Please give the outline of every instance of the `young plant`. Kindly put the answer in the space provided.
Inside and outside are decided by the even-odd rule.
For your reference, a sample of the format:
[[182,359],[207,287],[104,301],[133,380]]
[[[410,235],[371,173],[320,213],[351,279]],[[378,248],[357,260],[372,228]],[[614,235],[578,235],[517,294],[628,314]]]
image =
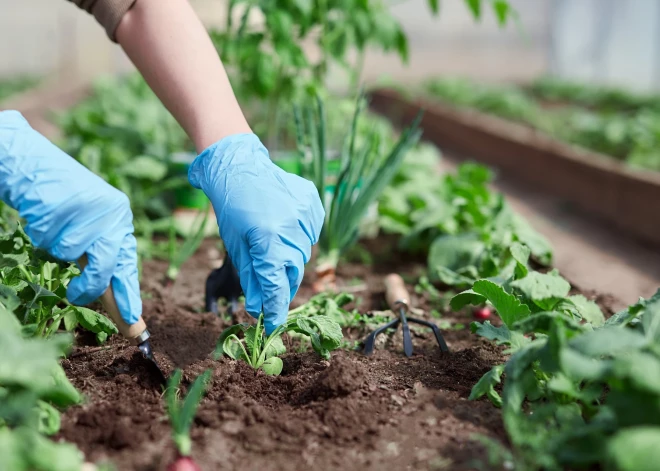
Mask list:
[[181,266],[191,257],[192,257],[199,248],[204,240],[206,227],[209,213],[209,205],[207,205],[199,211],[191,227],[180,246],[178,246],[177,242],[174,217],[171,218],[171,223],[169,237],[169,264],[166,273],[164,285],[169,288],[176,280],[180,271]]
[[339,161],[339,170],[331,192],[326,191],[329,185],[327,170],[330,157],[326,144],[327,133],[324,104],[318,94],[313,103],[306,103],[302,110],[295,108],[298,147],[304,162],[304,175],[314,183],[325,208],[326,217],[318,245],[317,274],[319,278],[316,290],[334,289],[335,271],[341,255],[356,242],[359,234],[360,224],[367,212],[396,174],[407,151],[419,140],[421,133],[419,126],[421,114],[417,116],[412,125],[403,132],[399,140],[389,152],[381,153],[379,133],[360,136],[356,132],[361,113],[365,106],[365,101],[361,95],[357,101],[349,132],[345,138]]
[[[263,315],[260,315],[255,326],[244,324],[238,324],[230,327],[223,332],[219,338],[214,357],[218,359],[224,354],[235,360],[243,360],[256,369],[262,369],[266,374],[279,375],[283,367],[283,363],[279,356],[287,352],[281,337],[282,333],[289,332],[306,335],[310,338],[313,349],[324,358],[329,359],[331,351],[340,347],[343,338],[341,327],[328,316],[319,316],[307,317],[299,315],[291,316],[269,336],[265,336],[263,324]],[[239,338],[237,334],[243,332],[243,339]]]
[[206,390],[212,371],[207,370],[196,378],[184,399],[180,399],[180,384],[182,376],[181,370],[176,370],[170,379],[165,394],[166,404],[172,430],[172,438],[177,450],[176,460],[167,467],[167,471],[200,471],[199,467],[191,457],[192,443],[190,437],[190,430],[197,410]]
[[102,343],[111,335],[118,332],[116,328],[106,317],[87,308],[70,305],[66,299],[66,289],[71,279],[81,273],[74,264],[60,262],[52,258],[45,252],[34,247],[20,225],[16,224],[0,235],[0,303],[22,322],[24,335],[50,337],[63,326],[67,331],[72,331],[79,325],[96,334],[98,342]]
[[74,445],[49,440],[46,436],[58,433],[60,426],[60,409],[80,403],[82,399],[79,393],[67,379],[59,361],[71,345],[71,336],[59,335],[49,339],[23,337],[21,325],[11,311],[11,304],[0,295],[0,469],[15,470],[55,471],[66,469],[80,469],[84,456]]

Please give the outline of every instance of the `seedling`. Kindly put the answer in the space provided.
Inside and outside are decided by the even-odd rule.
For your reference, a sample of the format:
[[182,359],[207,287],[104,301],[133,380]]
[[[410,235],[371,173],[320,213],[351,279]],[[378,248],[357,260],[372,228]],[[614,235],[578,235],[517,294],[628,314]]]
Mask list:
[[174,462],[168,466],[167,471],[200,471],[199,467],[191,457],[192,443],[190,437],[190,429],[200,402],[204,394],[212,373],[211,369],[207,370],[196,378],[184,399],[180,399],[180,384],[182,376],[181,370],[176,370],[170,379],[165,394],[166,405],[172,428],[172,438],[177,450],[177,456]]
[[[331,351],[339,348],[343,337],[340,325],[328,316],[319,316],[307,317],[299,315],[290,316],[285,323],[268,336],[264,336],[263,315],[260,315],[255,326],[244,324],[238,324],[230,327],[223,332],[219,338],[215,354],[216,360],[224,354],[235,360],[243,360],[255,369],[261,369],[266,373],[272,375],[279,375],[283,367],[283,361],[278,357],[286,352],[286,348],[282,342],[281,335],[286,332],[293,332],[306,335],[310,338],[313,349],[324,358],[329,359]],[[243,333],[242,339],[236,334]]]
[[170,262],[166,274],[164,284],[167,287],[171,286],[178,276],[181,267],[199,248],[204,240],[206,227],[209,213],[209,207],[208,203],[198,213],[189,231],[185,236],[183,243],[179,247],[177,242],[174,217],[171,218],[171,222],[169,238],[169,258]]
[[326,147],[327,135],[325,109],[322,99],[317,94],[315,102],[295,109],[295,117],[298,147],[304,159],[311,153],[311,159],[304,167],[304,175],[314,182],[325,209],[326,216],[319,242],[319,254],[317,262],[317,292],[335,288],[335,271],[341,255],[355,243],[359,235],[360,223],[370,207],[378,198],[396,174],[407,151],[419,140],[421,133],[419,127],[421,112],[411,126],[403,132],[399,140],[389,152],[381,153],[381,135],[375,131],[362,135],[358,133],[358,122],[366,102],[361,94],[358,98],[349,131],[344,140],[337,178],[332,191],[328,193],[327,165],[329,160],[329,151]]

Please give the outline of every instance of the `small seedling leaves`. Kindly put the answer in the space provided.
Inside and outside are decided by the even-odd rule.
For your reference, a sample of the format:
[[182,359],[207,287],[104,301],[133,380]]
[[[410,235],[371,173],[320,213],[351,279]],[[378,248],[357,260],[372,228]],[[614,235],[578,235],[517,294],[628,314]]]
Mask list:
[[455,272],[460,269],[472,265],[477,265],[479,258],[484,251],[486,247],[478,234],[474,233],[464,233],[457,235],[447,235],[436,238],[429,249],[428,262],[429,269],[433,278],[438,278],[437,272],[442,266],[451,272]]
[[642,318],[642,324],[645,334],[649,340],[658,343],[660,342],[660,299],[653,299],[646,304]]
[[450,305],[453,311],[458,311],[467,305],[479,305],[483,304],[487,301],[486,297],[475,292],[471,289],[459,293],[450,300]]
[[[589,300],[583,295],[575,295],[567,297],[564,301],[572,305],[576,314],[581,318],[593,325],[594,327],[598,327],[604,324],[605,320],[604,316],[598,305],[594,302]],[[569,308],[569,312],[574,310]]]
[[117,171],[117,173],[128,177],[153,181],[155,182],[160,181],[164,178],[167,173],[167,165],[155,157],[151,157],[146,155],[140,155],[122,165]]
[[105,316],[87,308],[81,307],[74,307],[76,314],[76,318],[82,327],[92,332],[97,334],[97,339],[102,343],[110,335],[117,333],[118,331],[115,325]]
[[279,357],[275,356],[271,356],[265,360],[261,367],[266,374],[271,375],[275,375],[275,376],[280,374],[283,368],[283,361]]
[[570,340],[569,346],[578,352],[589,357],[598,357],[606,355],[616,355],[645,347],[648,343],[647,339],[640,333],[631,329],[618,327],[604,327],[600,329],[585,333]]
[[498,344],[508,345],[511,346],[511,350],[517,350],[527,343],[529,343],[529,339],[525,338],[523,334],[519,332],[509,330],[506,326],[495,327],[488,321],[481,323],[473,322],[471,325],[471,331],[484,338],[494,341]]
[[326,359],[330,359],[330,352],[336,349],[340,346],[343,336],[340,325],[327,316],[315,316],[313,317],[298,317],[290,327],[293,331],[304,334],[310,337],[312,346],[317,353]]
[[236,334],[232,334],[225,338],[222,346],[222,350],[223,354],[235,360],[243,359],[243,360],[251,364],[251,361],[248,353],[243,345],[242,341],[241,341]]
[[660,463],[660,426],[644,425],[621,430],[608,440],[605,447],[607,463],[614,469],[621,471],[655,471]]
[[483,375],[477,383],[472,389],[468,400],[475,400],[485,395],[487,396],[496,407],[502,407],[502,401],[501,397],[493,387],[501,382],[501,376],[504,370],[504,365],[497,365],[492,367],[490,371]]
[[512,257],[516,261],[515,274],[516,279],[524,278],[529,273],[528,263],[531,251],[528,247],[520,243],[516,242],[511,245],[509,249]]
[[72,308],[73,309],[67,309],[66,313],[63,316],[63,320],[65,329],[68,333],[72,331],[79,325],[77,310]]
[[474,283],[472,290],[477,293],[485,297],[493,306],[504,323],[511,329],[514,323],[528,316],[531,312],[528,306],[524,304],[514,295],[506,292],[502,286],[487,280],[480,280]]
[[20,306],[21,302],[15,291],[13,289],[2,284],[0,284],[0,312],[12,313]]
[[528,299],[532,301],[543,310],[551,310],[558,301],[566,297],[570,290],[570,285],[564,278],[550,274],[544,274],[533,271],[523,278],[512,282],[511,286],[517,289]]
[[[263,330],[254,326],[250,326],[244,330],[244,340],[245,346],[247,350],[248,355],[252,355],[254,351],[260,352],[263,344]],[[260,327],[260,323],[257,325]]]
[[464,0],[467,6],[468,6],[474,17],[477,20],[481,18],[481,1],[483,0]]
[[28,265],[30,260],[29,254],[25,252],[20,253],[10,253],[0,254],[0,271],[5,271],[12,268],[17,267],[20,265]]
[[41,400],[37,402],[38,406],[39,420],[38,430],[45,435],[53,435],[59,431],[61,423],[59,411],[51,405]]
[[503,26],[506,25],[511,9],[510,5],[509,5],[508,1],[504,0],[494,0],[492,4],[493,9],[497,18],[499,26]]
[[550,334],[553,327],[560,323],[567,329],[578,332],[587,329],[577,321],[565,314],[554,311],[549,312],[541,312],[533,314],[526,318],[515,323],[513,327],[518,330],[524,333],[535,333]]
[[614,360],[611,367],[611,374],[621,380],[626,380],[635,389],[660,396],[660,360],[654,355],[647,353],[638,351],[634,351],[629,354],[617,356]]
[[222,332],[218,339],[217,345],[213,355],[215,360],[217,360],[223,356],[223,354],[231,355],[224,351],[224,346],[228,337],[232,335],[236,336],[239,332],[243,332],[249,328],[249,324],[244,323],[230,326]]
[[276,357],[285,353],[286,353],[286,348],[283,342],[281,337],[279,335],[269,340],[268,345],[265,352],[265,356],[266,360],[270,359],[272,357]]
[[48,299],[54,303],[60,299],[57,295],[48,290],[42,286],[28,281],[28,286],[33,290],[34,294],[30,302],[26,304],[26,310],[30,310],[37,306],[37,303]]

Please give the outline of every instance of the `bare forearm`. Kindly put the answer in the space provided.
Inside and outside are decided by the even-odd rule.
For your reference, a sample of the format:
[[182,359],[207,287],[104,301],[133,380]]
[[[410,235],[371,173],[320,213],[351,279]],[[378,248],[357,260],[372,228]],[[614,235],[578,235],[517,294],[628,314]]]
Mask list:
[[226,136],[251,131],[235,97],[223,66],[204,27],[187,0],[137,0],[133,7],[122,18],[116,31],[117,40],[154,91],[192,139],[198,152]]

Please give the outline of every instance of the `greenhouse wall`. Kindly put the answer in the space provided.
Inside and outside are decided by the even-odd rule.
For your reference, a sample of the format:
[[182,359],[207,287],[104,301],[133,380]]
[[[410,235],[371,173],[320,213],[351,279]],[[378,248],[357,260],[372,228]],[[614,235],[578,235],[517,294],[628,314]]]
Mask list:
[[[505,30],[499,29],[491,12],[487,11],[480,25],[476,25],[467,12],[463,0],[444,0],[439,18],[430,16],[426,0],[393,1],[392,11],[408,32],[411,52],[408,68],[395,56],[372,52],[367,56],[364,79],[372,82],[384,76],[411,81],[438,74],[462,75],[496,81],[524,81],[547,72],[569,77],[607,83],[626,84],[639,88],[654,88],[660,73],[660,41],[655,40],[660,30],[660,2],[652,0],[515,0],[511,2],[520,14],[521,25],[510,24]],[[31,74],[65,77],[87,80],[101,74],[130,70],[131,66],[117,45],[111,44],[93,18],[64,0],[0,0],[0,42],[3,46],[0,76]],[[224,6],[222,0],[190,0],[208,26],[224,25]],[[341,75],[335,75],[335,83],[342,85]]]

